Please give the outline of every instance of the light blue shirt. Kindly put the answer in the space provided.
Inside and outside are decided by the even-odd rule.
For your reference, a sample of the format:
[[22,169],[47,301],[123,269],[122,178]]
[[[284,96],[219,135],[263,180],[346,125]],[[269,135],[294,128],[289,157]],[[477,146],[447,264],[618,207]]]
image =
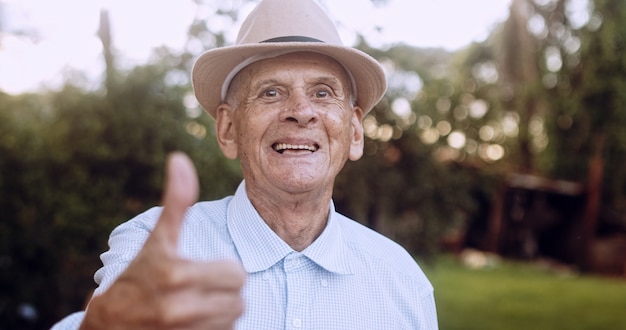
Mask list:
[[[429,329],[438,329],[437,318],[432,286],[413,258],[398,244],[370,229],[336,212],[332,203],[327,226],[320,236],[302,252],[295,251],[270,229],[253,207],[245,192],[245,182],[241,183],[235,194],[218,201],[200,202],[189,209],[179,242],[180,256],[194,260],[203,261],[226,259],[238,260],[249,274],[242,292],[246,309],[236,325],[236,329],[360,329]],[[99,285],[94,294],[100,294],[110,286],[140,250],[159,217],[162,208],[154,208],[119,226],[112,232],[109,243],[110,249],[101,256],[104,266],[95,273],[95,280]],[[63,319],[53,329],[78,329],[85,312],[78,312]]]

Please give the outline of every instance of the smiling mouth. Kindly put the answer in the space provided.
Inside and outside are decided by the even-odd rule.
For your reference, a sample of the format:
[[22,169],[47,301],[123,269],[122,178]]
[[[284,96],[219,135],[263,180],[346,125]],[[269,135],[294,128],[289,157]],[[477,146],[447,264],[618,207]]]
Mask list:
[[307,151],[314,152],[318,150],[319,146],[315,144],[313,145],[295,145],[283,143],[275,143],[272,147],[274,150],[282,154],[286,151]]

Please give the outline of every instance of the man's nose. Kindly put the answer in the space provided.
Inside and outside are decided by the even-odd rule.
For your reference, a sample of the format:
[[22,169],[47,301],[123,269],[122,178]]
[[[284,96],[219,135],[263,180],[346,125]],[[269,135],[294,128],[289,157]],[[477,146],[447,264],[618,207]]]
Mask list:
[[282,120],[287,121],[292,121],[297,123],[300,125],[306,125],[316,121],[318,116],[314,106],[310,100],[305,93],[299,91],[291,93],[288,100],[282,113]]

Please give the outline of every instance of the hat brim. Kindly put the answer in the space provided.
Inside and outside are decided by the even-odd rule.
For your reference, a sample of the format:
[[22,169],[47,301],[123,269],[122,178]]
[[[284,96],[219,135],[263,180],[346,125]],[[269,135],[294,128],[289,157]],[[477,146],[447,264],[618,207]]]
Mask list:
[[365,115],[383,98],[387,85],[385,74],[380,64],[369,55],[357,49],[318,42],[269,42],[265,43],[247,44],[218,48],[206,51],[197,59],[192,70],[192,84],[194,92],[201,106],[214,118],[218,106],[222,103],[221,94],[222,85],[229,73],[238,65],[248,58],[263,53],[284,50],[291,50],[295,52],[314,52],[323,54],[335,59],[345,67],[352,75],[356,84],[357,95],[356,104],[363,109]]

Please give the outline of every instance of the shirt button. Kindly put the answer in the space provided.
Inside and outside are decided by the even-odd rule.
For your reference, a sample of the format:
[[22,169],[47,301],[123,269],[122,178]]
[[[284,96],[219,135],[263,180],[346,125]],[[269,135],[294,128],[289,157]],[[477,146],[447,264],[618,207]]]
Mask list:
[[327,287],[328,285],[328,284],[327,280],[321,280],[321,283],[322,287]]
[[296,318],[297,319],[293,319],[292,324],[294,327],[299,328],[302,326],[302,321],[300,319]]
[[262,279],[265,280],[269,280],[269,275],[266,273],[265,273],[262,275]]

